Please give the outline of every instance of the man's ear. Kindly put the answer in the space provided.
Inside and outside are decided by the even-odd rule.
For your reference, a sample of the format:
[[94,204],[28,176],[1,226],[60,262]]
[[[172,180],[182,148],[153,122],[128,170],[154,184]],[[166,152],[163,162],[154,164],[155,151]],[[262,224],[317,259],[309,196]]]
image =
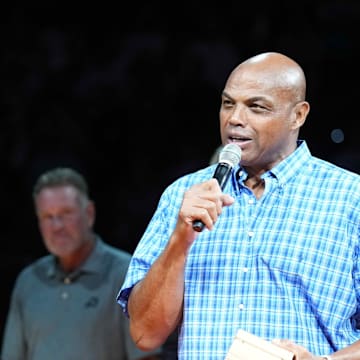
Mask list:
[[89,225],[91,228],[94,225],[95,221],[96,212],[95,205],[93,201],[89,201],[87,205],[86,211],[87,213]]
[[293,122],[292,120],[291,126],[294,130],[299,128],[304,124],[308,114],[310,110],[310,106],[308,102],[306,101],[301,101],[294,106],[293,113]]

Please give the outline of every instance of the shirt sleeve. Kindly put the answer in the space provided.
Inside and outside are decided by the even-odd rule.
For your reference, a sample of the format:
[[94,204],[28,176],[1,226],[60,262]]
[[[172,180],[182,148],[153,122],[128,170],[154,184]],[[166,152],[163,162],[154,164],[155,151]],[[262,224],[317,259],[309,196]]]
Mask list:
[[26,346],[24,334],[24,330],[22,325],[21,312],[21,297],[19,293],[20,288],[18,284],[19,281],[17,280],[12,293],[7,317],[5,325],[4,332],[2,347],[1,352],[1,359],[8,360],[22,360],[26,359]]
[[124,313],[129,316],[127,308],[128,299],[135,284],[142,280],[146,275],[152,265],[164,249],[176,224],[179,208],[182,198],[182,191],[176,186],[171,186],[162,194],[157,207],[147,227],[132,256],[125,279],[121,287],[117,297],[117,303],[121,306]]

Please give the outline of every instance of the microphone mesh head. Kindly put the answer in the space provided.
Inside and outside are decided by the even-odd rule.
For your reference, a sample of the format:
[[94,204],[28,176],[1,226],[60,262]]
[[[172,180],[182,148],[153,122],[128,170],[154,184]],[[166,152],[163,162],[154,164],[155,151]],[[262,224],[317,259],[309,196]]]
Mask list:
[[241,159],[241,148],[237,145],[232,143],[224,146],[219,155],[219,162],[222,163],[227,163],[232,167],[236,166],[240,161]]

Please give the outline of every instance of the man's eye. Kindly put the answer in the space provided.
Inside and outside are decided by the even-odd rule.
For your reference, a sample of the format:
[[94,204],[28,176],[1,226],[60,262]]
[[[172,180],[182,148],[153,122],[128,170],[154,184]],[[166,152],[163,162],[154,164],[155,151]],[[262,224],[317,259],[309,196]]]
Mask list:
[[258,104],[253,104],[249,107],[254,108],[264,108],[262,105]]
[[252,104],[251,106],[250,104],[250,109],[257,112],[263,112],[268,110],[265,106],[258,104]]
[[223,100],[223,106],[228,107],[232,106],[234,104],[229,100]]

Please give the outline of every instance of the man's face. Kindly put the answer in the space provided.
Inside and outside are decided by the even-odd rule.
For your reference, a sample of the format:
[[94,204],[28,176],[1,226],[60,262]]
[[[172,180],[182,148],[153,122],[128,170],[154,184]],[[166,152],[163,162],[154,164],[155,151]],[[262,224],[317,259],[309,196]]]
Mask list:
[[271,78],[262,77],[255,71],[237,71],[229,79],[223,91],[220,112],[220,125],[222,141],[224,145],[231,142],[237,143],[242,148],[242,165],[252,168],[257,171],[271,168],[287,156],[294,150],[298,133],[299,122],[298,118],[297,105],[294,101],[291,91],[276,84]]
[[38,219],[39,228],[45,245],[50,253],[60,257],[64,256],[68,256],[77,252],[88,241],[94,221],[94,208],[92,203],[83,199],[77,190],[71,186],[60,186],[54,187],[44,188],[37,196],[35,200],[35,206]]

